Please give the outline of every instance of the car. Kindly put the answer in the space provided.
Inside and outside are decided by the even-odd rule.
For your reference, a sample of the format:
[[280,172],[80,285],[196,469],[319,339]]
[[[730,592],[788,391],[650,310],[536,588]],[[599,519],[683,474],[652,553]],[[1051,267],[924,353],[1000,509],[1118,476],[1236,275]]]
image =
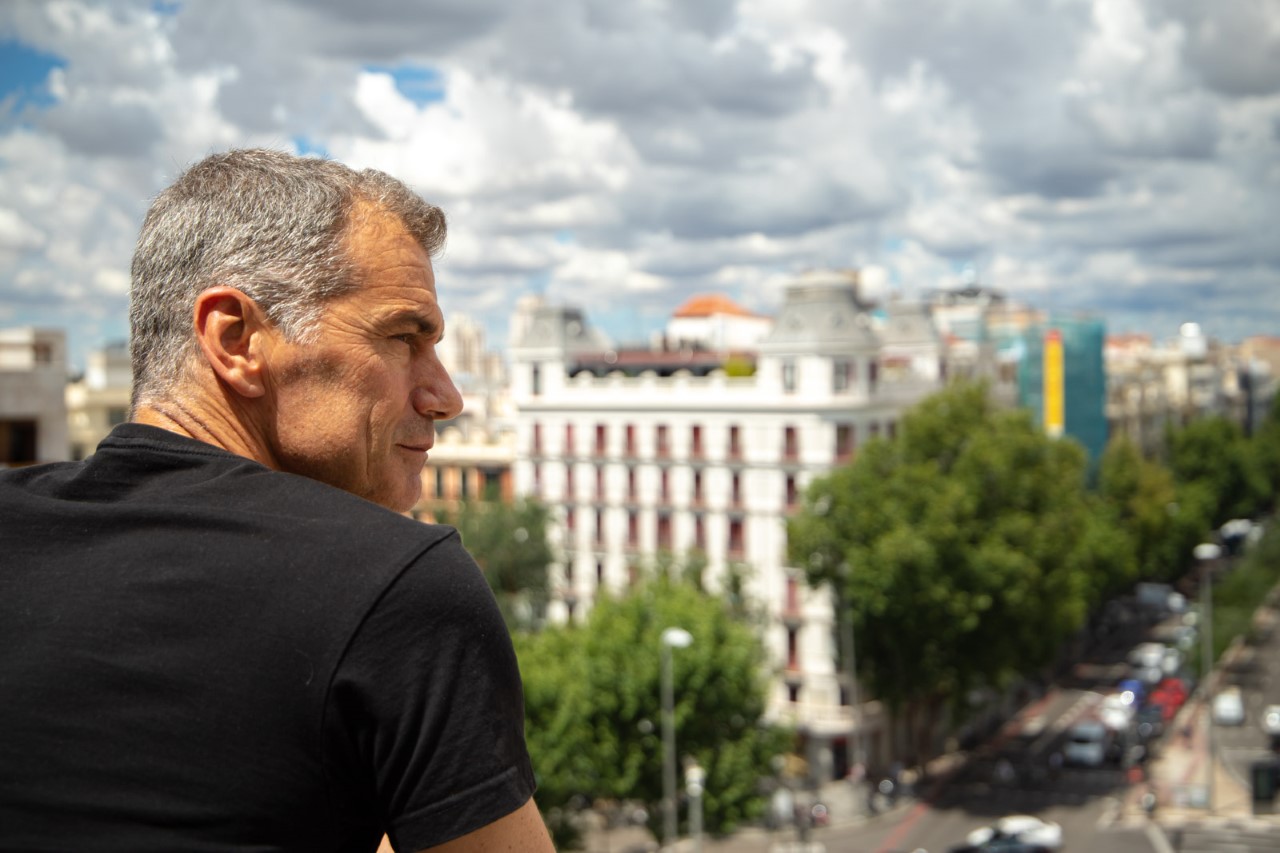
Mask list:
[[1224,726],[1235,726],[1242,725],[1245,720],[1245,713],[1243,700],[1239,687],[1229,686],[1219,691],[1214,697],[1212,707],[1212,714],[1214,723]]
[[1262,713],[1262,719],[1261,724],[1265,733],[1272,736],[1276,736],[1280,735],[1280,704],[1273,704],[1265,707]]
[[1077,723],[1069,729],[1063,749],[1063,756],[1065,763],[1079,766],[1094,767],[1102,765],[1105,761],[1112,734],[1100,720],[1086,720]]
[[1061,826],[1055,822],[1043,820],[1032,815],[1014,814],[999,819],[989,826],[979,828],[967,834],[964,844],[952,848],[953,853],[968,851],[975,853],[1036,853],[1059,850],[1062,846],[1063,838]]

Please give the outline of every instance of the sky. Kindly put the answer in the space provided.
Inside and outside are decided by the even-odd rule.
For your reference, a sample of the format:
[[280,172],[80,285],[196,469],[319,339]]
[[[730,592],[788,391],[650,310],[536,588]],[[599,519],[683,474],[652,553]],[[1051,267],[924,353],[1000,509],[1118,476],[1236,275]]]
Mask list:
[[1043,309],[1101,315],[1110,332],[1144,332],[1165,340],[1190,320],[1224,342],[1280,330],[1280,0],[366,0],[166,0],[123,2],[7,0],[0,4],[0,327],[34,325],[66,328],[74,368],[88,350],[127,338],[128,269],[136,232],[151,198],[186,167],[211,151],[266,145],[393,173],[449,214],[451,237],[435,265],[443,307],[481,322],[500,348],[515,300],[530,292],[584,309],[589,320],[620,342],[644,340],[693,294],[718,291],[763,314],[778,309],[787,281],[810,268],[860,268],[869,295],[906,298],[975,281]]

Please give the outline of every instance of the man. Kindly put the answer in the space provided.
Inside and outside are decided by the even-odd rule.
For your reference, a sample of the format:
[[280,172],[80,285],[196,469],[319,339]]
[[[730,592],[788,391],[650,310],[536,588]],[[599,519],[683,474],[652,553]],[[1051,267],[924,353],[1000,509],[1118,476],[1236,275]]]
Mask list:
[[194,166],[156,200],[144,222],[133,263],[131,319],[134,386],[132,422],[116,428],[88,461],[13,470],[0,478],[0,850],[253,851],[374,851],[385,832],[396,850],[552,850],[532,796],[534,781],[524,744],[522,696],[514,653],[490,591],[453,530],[400,516],[419,498],[421,469],[434,440],[434,421],[457,416],[462,401],[434,351],[445,330],[430,259],[445,237],[444,214],[383,173],[269,151],[245,150],[212,156]]

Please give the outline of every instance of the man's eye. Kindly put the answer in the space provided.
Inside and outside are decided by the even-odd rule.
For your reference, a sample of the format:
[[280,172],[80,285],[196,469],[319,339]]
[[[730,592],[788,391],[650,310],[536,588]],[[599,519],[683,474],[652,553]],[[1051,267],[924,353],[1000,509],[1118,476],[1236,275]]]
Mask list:
[[391,339],[406,343],[411,346],[412,346],[417,335],[410,333],[405,334],[395,335]]

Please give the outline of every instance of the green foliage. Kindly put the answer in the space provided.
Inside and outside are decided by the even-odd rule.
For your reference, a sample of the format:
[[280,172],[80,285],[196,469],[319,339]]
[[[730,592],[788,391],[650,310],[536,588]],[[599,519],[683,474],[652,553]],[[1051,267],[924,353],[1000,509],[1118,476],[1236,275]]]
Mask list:
[[457,527],[466,548],[475,557],[496,597],[509,628],[519,630],[536,626],[544,612],[548,596],[548,567],[553,557],[547,538],[548,510],[536,500],[522,500],[514,503],[492,502],[465,502],[456,516],[442,520]]
[[1193,549],[1211,525],[1213,496],[1208,485],[1193,482],[1179,485],[1169,470],[1155,462],[1144,459],[1137,447],[1121,435],[1109,444],[1099,463],[1099,495],[1124,536],[1131,541],[1141,578],[1170,581],[1180,577],[1190,565]]
[[928,399],[905,416],[897,440],[868,442],[854,463],[812,483],[802,509],[788,524],[789,558],[805,568],[812,583],[830,583],[852,607],[860,673],[874,693],[895,708],[960,700],[972,686],[997,683],[1050,662],[1065,638],[1082,625],[1089,609],[1103,593],[1136,577],[1131,544],[1085,489],[1086,454],[1073,441],[1047,439],[1024,411],[994,411],[982,386],[958,385]]
[[1252,464],[1265,490],[1264,502],[1267,507],[1274,509],[1280,496],[1280,393],[1273,398],[1268,415],[1257,427],[1252,438]]
[[598,599],[584,625],[549,628],[516,640],[525,685],[528,744],[539,778],[538,802],[544,813],[563,812],[577,796],[643,801],[656,821],[661,819],[662,769],[660,690],[661,632],[668,627],[682,627],[694,637],[691,647],[672,650],[678,756],[695,759],[706,771],[704,818],[707,831],[722,834],[759,815],[765,805],[756,783],[788,740],[785,735],[762,725],[766,694],[762,648],[752,628],[735,617],[723,601],[668,575],[658,573],[624,597]]
[[1242,557],[1235,560],[1232,568],[1213,588],[1213,660],[1218,660],[1227,647],[1236,637],[1249,636],[1252,630],[1254,614],[1280,580],[1280,529],[1272,523],[1260,542]]
[[1213,527],[1235,517],[1250,517],[1267,503],[1269,488],[1265,472],[1255,465],[1258,453],[1256,446],[1246,439],[1239,425],[1221,416],[1198,419],[1179,429],[1171,429],[1167,437],[1170,467],[1177,482],[1185,484],[1198,483],[1209,490],[1209,498],[1214,510],[1210,522]]

